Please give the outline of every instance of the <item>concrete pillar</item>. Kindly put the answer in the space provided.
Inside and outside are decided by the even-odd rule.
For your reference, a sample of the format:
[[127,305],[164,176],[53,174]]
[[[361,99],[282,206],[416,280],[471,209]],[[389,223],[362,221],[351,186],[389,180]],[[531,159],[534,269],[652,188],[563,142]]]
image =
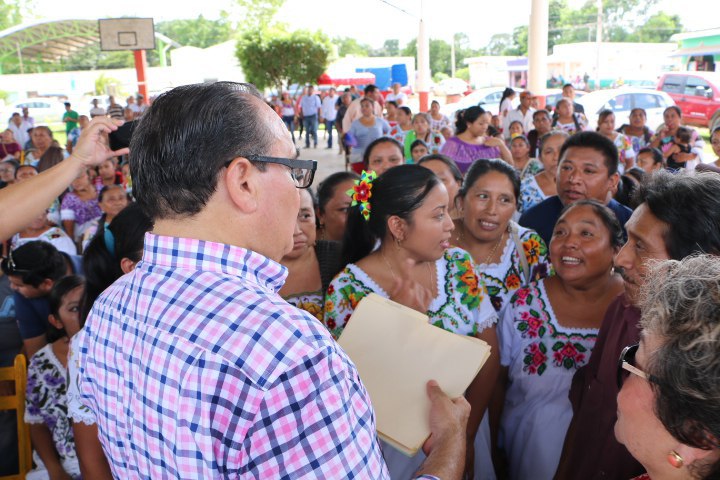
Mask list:
[[[549,0],[532,0],[530,22],[528,36],[528,89],[536,95],[542,95],[546,91],[547,69],[548,33],[549,17]],[[544,108],[544,96],[539,98],[539,108]]]
[[429,57],[429,39],[426,33],[424,19],[424,1],[421,0],[421,15],[419,25],[419,30],[417,42],[418,64],[418,78],[417,87],[419,95],[420,104],[419,109],[423,113],[429,111],[430,72]]

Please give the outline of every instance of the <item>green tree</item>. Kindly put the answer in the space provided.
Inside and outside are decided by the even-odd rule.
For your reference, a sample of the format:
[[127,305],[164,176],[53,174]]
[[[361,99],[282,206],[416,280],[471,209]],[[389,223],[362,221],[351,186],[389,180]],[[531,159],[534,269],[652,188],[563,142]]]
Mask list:
[[380,56],[378,57],[387,56],[399,56],[400,52],[399,39],[389,39],[384,41],[384,45],[379,49],[371,51],[371,56]]
[[635,31],[636,41],[657,43],[664,42],[668,42],[673,34],[678,33],[682,31],[682,24],[679,15],[669,15],[662,11],[654,14],[642,25]]
[[187,19],[166,21],[156,24],[156,31],[165,35],[175,41],[184,46],[192,46],[200,48],[206,48],[226,41],[232,38],[233,34],[232,28],[227,13],[217,20],[210,20],[205,18],[201,15],[195,19]]
[[329,61],[330,47],[329,39],[321,32],[312,33],[301,29],[290,33],[281,31],[269,32],[247,31],[241,36],[235,52],[248,81],[260,89],[274,87],[279,91],[294,83],[315,83],[317,79],[326,69]]
[[335,37],[332,41],[333,44],[337,46],[339,57],[343,57],[348,55],[352,55],[362,57],[369,56],[371,49],[369,45],[360,43],[356,39],[348,37]]
[[[429,44],[430,70],[433,75],[441,72],[450,75],[451,71],[450,67],[451,51],[450,43],[440,39],[430,39]],[[417,40],[413,40],[406,45],[402,52],[402,56],[408,56],[417,57]]]
[[232,18],[243,19],[237,22],[237,30],[241,32],[262,31],[273,25],[273,20],[275,15],[285,2],[285,0],[234,0],[237,8],[229,14]]
[[32,3],[26,0],[18,0],[12,1],[0,0],[0,30],[4,30],[13,26],[21,24],[23,20],[28,14],[33,7]]
[[505,33],[493,34],[485,50],[485,54],[495,56],[508,55],[512,55],[515,53],[509,53],[515,51],[515,45],[513,41],[513,35]]

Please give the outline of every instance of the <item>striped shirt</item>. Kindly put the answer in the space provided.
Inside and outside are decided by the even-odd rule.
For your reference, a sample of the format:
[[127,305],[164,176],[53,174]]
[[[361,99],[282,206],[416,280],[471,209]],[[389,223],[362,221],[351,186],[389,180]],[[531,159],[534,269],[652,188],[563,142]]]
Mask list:
[[256,253],[237,247],[197,240],[146,234],[143,258],[135,270],[117,281],[97,299],[77,342],[78,386],[81,402],[94,414],[103,447],[115,478],[389,478],[376,438],[374,412],[354,365],[315,318],[289,305],[277,293],[288,274],[284,267]]

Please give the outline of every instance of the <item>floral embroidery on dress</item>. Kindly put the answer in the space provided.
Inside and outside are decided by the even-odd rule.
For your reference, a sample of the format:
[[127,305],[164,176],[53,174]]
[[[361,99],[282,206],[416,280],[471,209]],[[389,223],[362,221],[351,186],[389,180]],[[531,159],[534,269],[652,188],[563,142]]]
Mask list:
[[548,251],[542,238],[534,231],[520,227],[514,227],[519,228],[518,235],[522,250],[530,270],[529,274],[524,270],[517,247],[513,239],[509,236],[499,263],[487,265],[476,265],[476,272],[485,285],[493,307],[499,312],[517,290],[525,284],[527,279],[535,281],[548,276],[551,272],[548,257]]
[[323,320],[323,295],[321,291],[314,292],[309,292],[296,294],[284,297],[287,302],[302,310],[305,310],[316,318],[321,321]]
[[538,184],[534,176],[529,176],[521,180],[519,207],[519,211],[522,213],[545,200],[547,197]]
[[581,332],[572,332],[562,331],[558,325],[547,299],[546,294],[540,286],[545,280],[541,280],[518,290],[512,298],[511,303],[514,313],[512,320],[515,329],[519,334],[520,339],[525,340],[523,363],[523,371],[530,375],[541,375],[548,369],[550,358],[547,353],[551,351],[552,365],[558,368],[566,370],[575,370],[585,365],[589,359],[589,351],[594,345],[597,334],[597,329],[585,329]]
[[524,360],[525,367],[522,369],[530,374],[542,375],[548,366],[546,365],[547,359],[547,349],[543,343],[534,343],[526,347],[524,351],[525,355]]
[[67,471],[74,477],[79,475],[79,468],[72,429],[68,413],[66,376],[67,372],[53,352],[51,343],[37,352],[31,359],[28,368],[28,373],[26,389],[26,401],[25,422],[31,424],[42,424],[46,425],[51,435],[53,443],[65,468],[74,471]]
[[[475,335],[496,322],[497,318],[494,310],[491,306],[485,287],[475,272],[475,267],[469,254],[461,249],[453,248],[445,251],[442,258],[436,262],[438,289],[438,296],[432,300],[427,313],[430,323],[451,332],[466,335]],[[347,324],[358,303],[369,293],[374,292],[387,298],[388,294],[381,289],[372,278],[354,264],[350,264],[334,278],[328,289],[324,305],[324,315],[323,322],[334,337],[338,338]]]
[[582,344],[568,341],[566,342],[558,341],[552,346],[553,354],[554,364],[559,367],[561,366],[569,370],[579,368],[583,363],[585,359],[587,350]]

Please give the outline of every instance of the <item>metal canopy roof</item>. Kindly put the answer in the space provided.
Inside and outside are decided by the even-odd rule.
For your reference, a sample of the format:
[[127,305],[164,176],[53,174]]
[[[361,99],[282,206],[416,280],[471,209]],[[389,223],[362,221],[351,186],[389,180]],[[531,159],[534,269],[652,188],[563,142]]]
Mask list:
[[[70,20],[44,21],[24,24],[12,27],[0,32],[0,62],[5,62],[10,58],[20,56],[29,60],[41,60],[47,62],[55,62],[67,57],[81,49],[100,42],[97,20]],[[178,43],[161,34],[155,32],[155,36],[165,44],[180,47]]]

